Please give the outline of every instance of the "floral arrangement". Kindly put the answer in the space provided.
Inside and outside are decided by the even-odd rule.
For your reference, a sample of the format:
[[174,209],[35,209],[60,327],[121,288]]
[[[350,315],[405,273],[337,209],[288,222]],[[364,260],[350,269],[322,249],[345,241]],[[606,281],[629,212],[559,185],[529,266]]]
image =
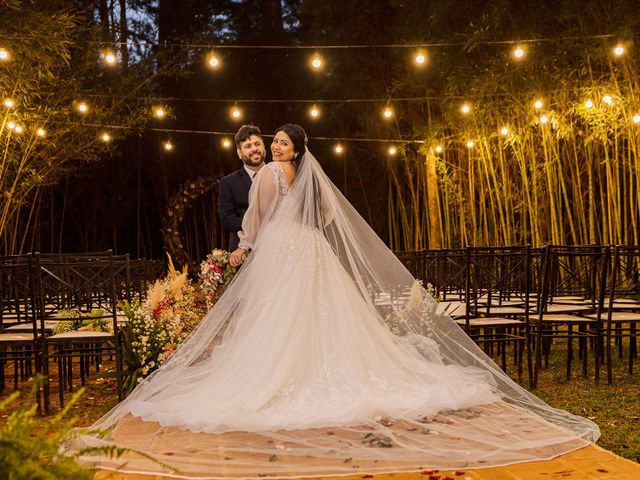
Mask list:
[[151,285],[143,302],[123,303],[121,307],[129,321],[121,330],[122,334],[125,369],[125,394],[130,393],[137,384],[163,364],[198,324],[206,312],[200,295],[188,277],[187,268],[177,272],[169,256],[169,274],[164,278]]
[[98,318],[105,315],[104,311],[100,309],[94,309],[88,312],[82,312],[78,310],[62,310],[56,313],[55,317],[64,320],[57,321],[53,330],[54,334],[62,334],[70,331],[85,330],[113,333],[113,323],[111,318]]
[[231,280],[235,275],[237,268],[230,265],[229,260],[231,254],[227,251],[219,249],[214,249],[201,264],[199,273],[200,287],[206,300],[207,308],[210,309],[222,294]]

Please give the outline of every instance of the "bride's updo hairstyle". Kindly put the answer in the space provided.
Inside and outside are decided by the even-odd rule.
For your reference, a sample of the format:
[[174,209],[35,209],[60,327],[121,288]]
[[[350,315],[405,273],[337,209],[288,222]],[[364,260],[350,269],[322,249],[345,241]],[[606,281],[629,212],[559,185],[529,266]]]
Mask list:
[[287,134],[290,138],[293,144],[293,148],[295,156],[293,162],[296,167],[297,168],[304,153],[307,142],[307,137],[303,128],[297,124],[287,123],[278,128],[275,132],[274,135],[281,131]]

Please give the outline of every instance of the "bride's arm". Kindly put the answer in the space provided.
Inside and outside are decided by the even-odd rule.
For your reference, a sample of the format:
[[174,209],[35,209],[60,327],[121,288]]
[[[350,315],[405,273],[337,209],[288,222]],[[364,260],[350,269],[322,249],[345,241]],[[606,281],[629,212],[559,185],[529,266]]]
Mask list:
[[243,218],[242,225],[242,230],[238,233],[240,241],[238,246],[246,251],[253,249],[257,237],[262,225],[268,220],[273,212],[279,194],[277,174],[270,168],[266,165],[258,173],[254,179],[249,195],[249,206]]

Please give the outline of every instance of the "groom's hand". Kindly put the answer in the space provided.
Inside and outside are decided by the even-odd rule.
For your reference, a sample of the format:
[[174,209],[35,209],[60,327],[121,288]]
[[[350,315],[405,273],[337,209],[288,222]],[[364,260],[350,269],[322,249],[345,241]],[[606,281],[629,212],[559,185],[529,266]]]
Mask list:
[[247,251],[242,248],[239,247],[230,254],[230,263],[233,267],[237,267],[241,265],[244,261],[245,260]]

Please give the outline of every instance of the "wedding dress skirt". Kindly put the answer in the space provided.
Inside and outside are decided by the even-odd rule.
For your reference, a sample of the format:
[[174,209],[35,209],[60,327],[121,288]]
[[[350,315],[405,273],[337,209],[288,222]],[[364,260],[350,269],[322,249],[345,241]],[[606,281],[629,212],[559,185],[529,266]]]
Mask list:
[[[222,297],[181,349],[161,368],[134,390],[133,394],[94,426],[100,433],[80,432],[68,441],[67,450],[74,453],[88,447],[116,446],[137,450],[112,459],[100,452],[82,452],[81,459],[100,468],[181,478],[313,477],[415,471],[432,468],[464,469],[551,458],[594,442],[600,433],[593,422],[550,407],[510,380],[464,333],[448,316],[435,314],[436,303],[413,279],[378,239],[338,236],[335,229],[345,222],[351,230],[364,227],[346,205],[331,205],[330,227],[295,220],[301,198],[281,184],[281,195],[270,221],[261,225],[255,248]],[[335,189],[323,192],[323,201],[346,202]]]

